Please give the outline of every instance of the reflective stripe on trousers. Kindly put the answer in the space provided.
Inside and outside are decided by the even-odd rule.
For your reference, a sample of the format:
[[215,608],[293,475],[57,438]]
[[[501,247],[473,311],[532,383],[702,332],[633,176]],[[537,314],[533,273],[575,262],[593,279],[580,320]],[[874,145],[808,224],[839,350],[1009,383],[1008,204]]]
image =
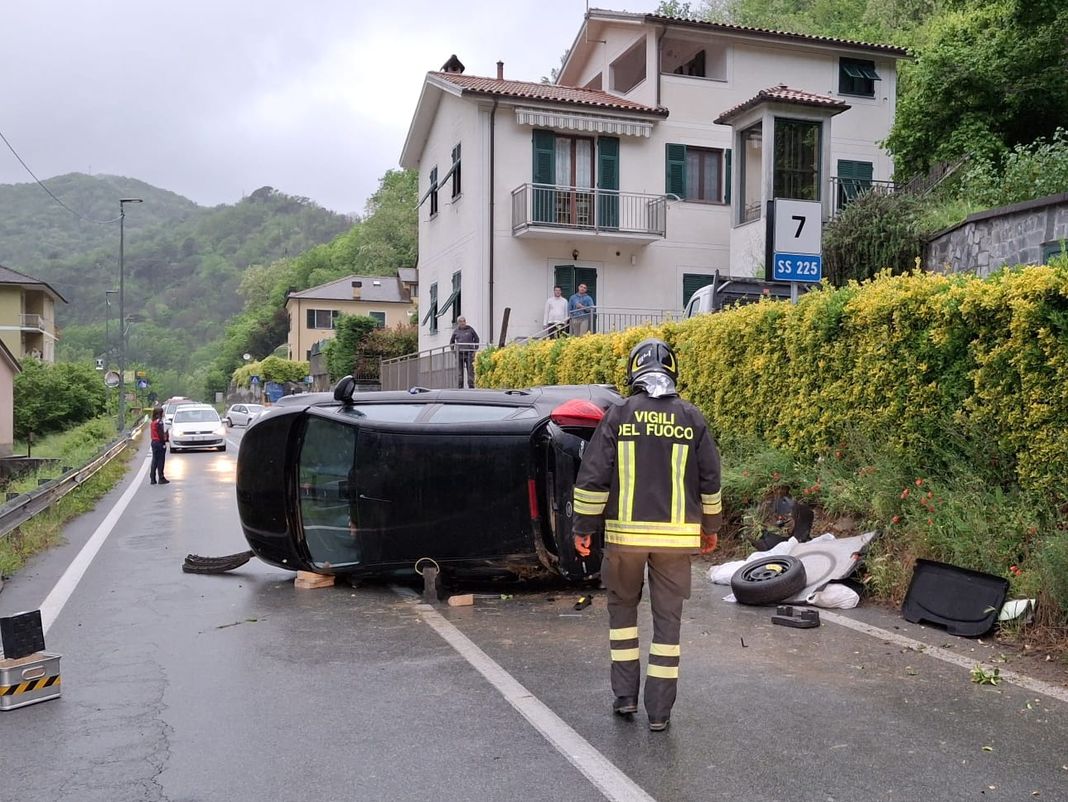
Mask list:
[[612,661],[611,666],[611,684],[615,696],[638,698],[641,675],[637,619],[637,606],[641,599],[647,565],[653,624],[653,637],[649,652],[644,701],[650,719],[667,719],[675,700],[680,658],[680,630],[683,601],[690,596],[691,556],[687,554],[627,551],[608,548],[604,554],[601,574],[607,593]]

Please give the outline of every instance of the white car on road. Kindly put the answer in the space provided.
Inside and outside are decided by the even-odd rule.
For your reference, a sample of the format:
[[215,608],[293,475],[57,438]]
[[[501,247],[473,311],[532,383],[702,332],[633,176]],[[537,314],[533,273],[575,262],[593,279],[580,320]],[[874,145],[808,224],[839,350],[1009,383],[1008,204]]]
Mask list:
[[169,433],[170,449],[171,453],[189,449],[216,449],[220,451],[226,451],[226,430],[217,411],[209,405],[196,404],[180,406],[176,409]]
[[264,405],[254,404],[233,404],[226,412],[223,417],[223,422],[228,426],[249,426],[265,409]]

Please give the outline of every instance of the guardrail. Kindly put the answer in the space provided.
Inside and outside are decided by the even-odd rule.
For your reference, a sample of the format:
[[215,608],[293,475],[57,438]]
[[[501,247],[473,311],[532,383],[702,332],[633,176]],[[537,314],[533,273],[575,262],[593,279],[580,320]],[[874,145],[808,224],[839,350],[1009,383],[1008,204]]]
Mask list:
[[73,469],[27,493],[23,494],[0,506],[0,540],[13,531],[87,481],[125,449],[139,433],[143,422],[133,429],[129,435],[116,440],[84,466]]

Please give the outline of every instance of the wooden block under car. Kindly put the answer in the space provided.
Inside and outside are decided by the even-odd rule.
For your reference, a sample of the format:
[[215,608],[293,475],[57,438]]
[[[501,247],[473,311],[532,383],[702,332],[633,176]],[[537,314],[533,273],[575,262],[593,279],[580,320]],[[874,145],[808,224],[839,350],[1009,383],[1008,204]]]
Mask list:
[[332,575],[323,575],[312,572],[302,571],[298,571],[294,584],[296,588],[313,589],[317,588],[330,587],[335,584],[335,577]]
[[461,594],[448,597],[448,605],[453,607],[464,606],[470,606],[474,604],[474,594]]

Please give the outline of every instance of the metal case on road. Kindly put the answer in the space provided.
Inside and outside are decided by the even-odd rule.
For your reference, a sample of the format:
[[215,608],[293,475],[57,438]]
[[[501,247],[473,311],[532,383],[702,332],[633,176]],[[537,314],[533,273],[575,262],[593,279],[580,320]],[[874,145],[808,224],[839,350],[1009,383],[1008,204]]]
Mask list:
[[23,658],[0,660],[0,710],[11,710],[55,698],[61,696],[60,655],[46,652],[38,652]]

